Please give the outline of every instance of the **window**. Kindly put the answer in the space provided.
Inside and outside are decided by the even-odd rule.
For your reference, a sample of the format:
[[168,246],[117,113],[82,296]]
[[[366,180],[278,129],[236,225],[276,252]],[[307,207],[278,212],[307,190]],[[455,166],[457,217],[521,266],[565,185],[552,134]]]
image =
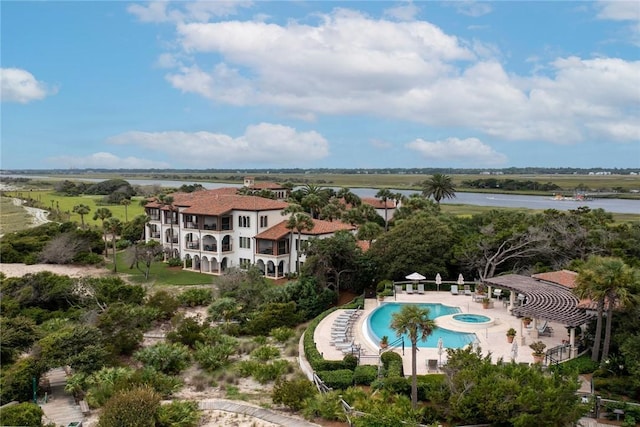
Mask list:
[[251,260],[249,259],[241,258],[239,259],[240,267],[240,268],[244,269],[248,269],[251,265]]
[[238,226],[244,228],[249,228],[250,226],[250,217],[248,216],[239,216],[238,219],[239,221]]
[[268,226],[268,218],[265,214],[265,216],[260,216],[260,227],[262,227],[263,228]]
[[239,242],[240,248],[249,249],[251,248],[250,242],[251,244],[251,238],[247,237],[239,237],[240,241]]

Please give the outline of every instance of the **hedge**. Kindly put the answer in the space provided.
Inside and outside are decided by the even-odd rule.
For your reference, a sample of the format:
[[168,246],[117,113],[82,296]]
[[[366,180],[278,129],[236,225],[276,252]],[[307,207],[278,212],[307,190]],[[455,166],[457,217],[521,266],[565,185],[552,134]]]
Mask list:
[[378,367],[373,365],[360,365],[355,368],[353,376],[353,380],[355,385],[371,385],[371,383],[377,379],[378,375]]
[[324,381],[325,385],[333,389],[345,390],[353,385],[353,371],[346,369],[340,369],[342,370],[326,371],[320,371],[316,374]]

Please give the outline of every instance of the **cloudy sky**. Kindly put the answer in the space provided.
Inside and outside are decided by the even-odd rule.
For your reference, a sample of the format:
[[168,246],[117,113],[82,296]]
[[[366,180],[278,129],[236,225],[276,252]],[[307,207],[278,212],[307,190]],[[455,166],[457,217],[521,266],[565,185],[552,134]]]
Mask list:
[[2,168],[222,168],[341,167],[364,168],[405,167],[640,167],[640,1],[598,2],[449,1],[445,2],[319,1],[80,2],[1,2],[1,120]]

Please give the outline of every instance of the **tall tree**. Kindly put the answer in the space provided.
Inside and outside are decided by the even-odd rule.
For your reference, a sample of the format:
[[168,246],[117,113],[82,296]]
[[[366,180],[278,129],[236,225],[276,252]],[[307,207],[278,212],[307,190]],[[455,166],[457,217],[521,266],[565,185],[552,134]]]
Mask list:
[[81,225],[82,229],[86,229],[85,228],[84,216],[88,214],[91,210],[90,207],[84,204],[80,204],[73,207],[73,212],[78,214],[81,218]]
[[433,197],[435,201],[439,204],[443,198],[455,198],[455,189],[452,182],[452,178],[446,175],[437,173],[422,183],[423,191],[423,195],[426,197]]
[[375,195],[375,197],[381,200],[384,204],[384,209],[385,217],[384,215],[385,225],[385,231],[388,231],[388,200],[394,200],[394,193],[387,188],[383,188],[378,191]]
[[98,208],[94,213],[93,220],[101,220],[103,233],[103,237],[105,246],[105,256],[107,255],[108,249],[108,245],[106,233],[105,222],[107,219],[112,217],[112,212],[107,208]]
[[123,198],[120,202],[120,205],[123,205],[125,210],[125,222],[128,222],[128,207],[131,203],[131,200],[127,198]]
[[347,187],[342,187],[336,194],[337,198],[342,200],[353,207],[359,206],[361,203],[361,199]]
[[399,312],[394,313],[392,316],[391,328],[394,329],[399,337],[404,334],[408,335],[411,342],[412,356],[412,372],[411,395],[412,406],[415,410],[417,406],[417,347],[418,339],[425,340],[428,336],[432,334],[436,326],[435,322],[429,318],[429,310],[414,304],[405,304]]
[[302,231],[306,230],[310,230],[314,228],[314,223],[311,217],[304,213],[299,212],[292,214],[287,222],[286,227],[291,230],[295,230],[297,233],[296,263],[296,271],[299,275],[300,270],[299,259],[300,259],[301,245],[301,235]]
[[[576,280],[577,287],[573,290],[579,298],[589,298],[597,303],[597,312],[596,327],[592,357],[593,362],[608,359],[611,339],[611,328],[614,309],[628,305],[632,300],[631,290],[640,286],[640,275],[638,271],[628,266],[619,258],[591,256],[580,271]],[[607,311],[604,342],[602,350],[602,355],[600,358],[600,348],[602,333],[602,322],[605,309]]]
[[118,234],[122,231],[122,223],[118,218],[112,217],[105,220],[104,225],[105,229],[105,233],[107,232],[111,234],[112,238],[113,256],[114,272],[117,272],[117,264],[116,255],[117,247],[116,243]]

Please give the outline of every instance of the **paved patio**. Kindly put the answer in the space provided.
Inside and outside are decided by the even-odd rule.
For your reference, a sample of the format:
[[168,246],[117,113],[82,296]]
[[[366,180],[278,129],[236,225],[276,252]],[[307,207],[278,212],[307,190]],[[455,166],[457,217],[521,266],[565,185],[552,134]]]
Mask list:
[[[493,362],[502,357],[505,361],[511,361],[513,344],[507,342],[506,331],[513,327],[517,332],[516,340],[518,347],[516,363],[533,363],[532,351],[528,346],[531,342],[540,340],[546,344],[548,349],[562,345],[569,337],[564,324],[549,322],[554,332],[552,336],[536,337],[536,331],[523,326],[520,318],[511,315],[504,303],[494,298],[492,308],[483,309],[481,302],[474,302],[471,296],[462,294],[456,295],[443,291],[428,291],[423,294],[408,294],[404,292],[395,296],[386,297],[384,301],[373,299],[366,299],[364,308],[351,327],[353,342],[360,347],[361,364],[378,364],[379,346],[365,333],[367,318],[372,311],[381,304],[392,302],[435,303],[458,307],[462,313],[481,314],[495,319],[492,325],[481,329],[473,326],[466,327],[448,320],[441,326],[462,332],[472,332],[476,334],[483,355],[491,352]],[[328,360],[341,360],[344,356],[343,351],[332,345],[332,326],[344,310],[336,310],[320,322],[315,331],[314,339],[319,352]],[[427,359],[446,360],[446,352],[440,357],[437,348],[418,348],[418,374],[427,374]],[[406,374],[411,372],[411,352],[409,344],[405,342],[404,369]],[[394,352],[402,355],[402,349],[395,347]],[[389,337],[392,343],[396,337]],[[443,323],[437,319],[435,323]]]

